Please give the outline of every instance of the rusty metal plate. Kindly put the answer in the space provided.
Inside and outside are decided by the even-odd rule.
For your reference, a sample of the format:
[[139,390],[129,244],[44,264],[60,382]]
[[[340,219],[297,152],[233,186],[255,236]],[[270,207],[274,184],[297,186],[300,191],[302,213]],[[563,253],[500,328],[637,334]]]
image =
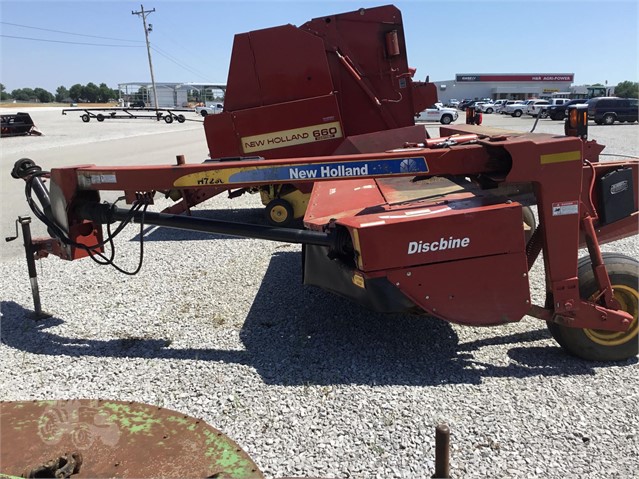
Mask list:
[[243,478],[262,479],[263,475],[247,454],[232,440],[203,421],[174,411],[134,402],[94,400],[68,400],[58,401],[0,402],[0,475],[19,476],[50,461],[78,451],[82,456],[81,469],[71,478],[126,478],[161,477],[238,479]]

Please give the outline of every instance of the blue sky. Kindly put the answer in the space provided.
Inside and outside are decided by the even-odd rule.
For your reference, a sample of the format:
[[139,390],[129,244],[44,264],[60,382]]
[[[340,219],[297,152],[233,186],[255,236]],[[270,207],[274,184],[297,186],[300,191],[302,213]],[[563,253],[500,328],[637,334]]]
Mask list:
[[[24,87],[41,87],[53,92],[60,84],[69,88],[73,83],[104,82],[114,89],[119,82],[150,81],[142,22],[130,11],[155,8],[148,21],[154,25],[151,40],[155,77],[157,82],[226,82],[234,34],[289,23],[299,26],[311,18],[391,3],[387,1],[293,1],[171,1],[167,0],[121,1],[16,1],[0,0],[0,80],[8,91]],[[446,80],[458,73],[574,73],[576,84],[603,83],[614,84],[625,80],[638,81],[639,12],[637,0],[617,1],[560,0],[548,1],[490,1],[422,0],[393,2],[402,12],[410,66],[417,67],[416,79]],[[55,43],[60,42],[94,43],[108,46]],[[49,30],[77,33],[73,36]],[[44,42],[12,37],[50,40]]]

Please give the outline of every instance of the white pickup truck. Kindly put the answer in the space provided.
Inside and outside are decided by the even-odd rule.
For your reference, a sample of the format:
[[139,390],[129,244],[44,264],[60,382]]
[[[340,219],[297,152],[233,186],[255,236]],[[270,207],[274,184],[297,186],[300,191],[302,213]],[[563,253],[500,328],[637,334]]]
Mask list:
[[454,121],[458,119],[458,114],[456,109],[442,107],[441,104],[435,104],[420,113],[416,120],[416,121],[427,122],[439,122],[443,124],[449,124]]
[[223,104],[218,103],[216,104],[211,104],[204,106],[198,106],[195,108],[196,114],[200,115],[204,117],[210,114],[216,114],[222,112],[224,107]]

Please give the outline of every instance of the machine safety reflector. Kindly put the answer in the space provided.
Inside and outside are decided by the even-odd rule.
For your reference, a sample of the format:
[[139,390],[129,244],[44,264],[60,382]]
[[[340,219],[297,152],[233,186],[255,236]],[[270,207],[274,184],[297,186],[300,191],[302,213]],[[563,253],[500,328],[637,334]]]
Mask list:
[[365,288],[365,282],[363,276],[362,276],[359,274],[355,273],[352,278],[352,280],[353,284],[361,288]]
[[560,153],[541,155],[540,160],[541,164],[548,164],[565,162],[572,161],[576,161],[581,160],[581,152],[577,150],[576,151],[572,151]]

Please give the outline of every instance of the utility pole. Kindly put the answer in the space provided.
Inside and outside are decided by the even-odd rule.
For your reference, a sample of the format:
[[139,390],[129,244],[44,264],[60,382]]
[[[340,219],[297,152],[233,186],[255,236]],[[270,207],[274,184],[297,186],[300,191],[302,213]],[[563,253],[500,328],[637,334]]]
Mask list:
[[137,15],[141,17],[143,21],[143,25],[145,34],[148,58],[150,70],[153,92],[155,109],[157,114],[158,109],[158,105],[157,92],[155,82],[153,69],[150,49],[149,36],[150,29],[147,27],[146,18],[149,14],[155,12],[155,8],[145,11],[143,5],[141,5],[141,11],[138,12],[132,11],[132,15]]

